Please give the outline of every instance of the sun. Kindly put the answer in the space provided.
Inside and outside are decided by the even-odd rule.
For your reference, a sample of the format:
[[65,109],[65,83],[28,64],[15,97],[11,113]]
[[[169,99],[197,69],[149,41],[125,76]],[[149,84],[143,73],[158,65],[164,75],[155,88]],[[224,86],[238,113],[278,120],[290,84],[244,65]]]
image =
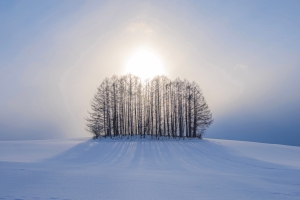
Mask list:
[[158,57],[152,52],[148,50],[144,49],[139,49],[141,50],[136,51],[134,55],[129,59],[125,67],[125,69],[126,73],[130,73],[134,75],[138,76],[143,79],[152,78],[157,75],[161,75],[165,74],[164,69],[162,63]]

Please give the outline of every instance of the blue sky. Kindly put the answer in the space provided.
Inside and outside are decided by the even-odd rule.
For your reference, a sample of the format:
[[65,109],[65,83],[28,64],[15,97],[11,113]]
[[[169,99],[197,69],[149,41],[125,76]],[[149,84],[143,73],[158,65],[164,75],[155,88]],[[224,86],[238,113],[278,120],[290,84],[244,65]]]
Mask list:
[[86,117],[90,99],[103,78],[115,74],[120,75],[124,73],[124,66],[129,57],[141,46],[153,49],[162,60],[167,74],[171,78],[181,77],[198,82],[212,111],[215,121],[207,132],[206,137],[243,140],[294,145],[300,145],[300,93],[298,88],[300,84],[298,77],[300,73],[300,1],[144,1],[2,1],[0,3],[0,123],[0,140],[61,138],[66,137],[79,137],[89,135],[84,129],[84,117]]

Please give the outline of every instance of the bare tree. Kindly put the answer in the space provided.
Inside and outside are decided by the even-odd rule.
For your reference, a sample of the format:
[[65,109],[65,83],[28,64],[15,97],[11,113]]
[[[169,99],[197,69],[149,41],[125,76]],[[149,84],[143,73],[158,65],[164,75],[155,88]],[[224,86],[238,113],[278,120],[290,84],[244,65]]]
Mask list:
[[170,138],[175,137],[184,138],[197,137],[201,138],[206,129],[210,126],[213,121],[211,113],[205,100],[202,92],[200,88],[195,82],[191,83],[186,80],[183,81],[178,78],[173,81],[164,76],[157,76],[151,80],[147,80],[142,83],[141,79],[135,76],[130,75],[120,76],[122,77],[114,76],[111,78],[106,78],[99,86],[91,102],[91,111],[88,118],[86,118],[88,131],[94,134],[94,139],[100,136],[109,137],[139,136],[141,138],[147,135],[155,136],[155,138],[166,137]]

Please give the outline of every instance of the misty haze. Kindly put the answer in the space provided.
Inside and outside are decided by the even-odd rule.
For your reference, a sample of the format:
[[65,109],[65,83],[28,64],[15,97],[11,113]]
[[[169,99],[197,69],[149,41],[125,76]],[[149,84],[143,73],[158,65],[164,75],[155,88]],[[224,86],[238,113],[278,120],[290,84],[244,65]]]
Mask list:
[[77,200],[88,199],[275,199],[300,199],[300,103],[299,80],[300,30],[300,2],[295,0],[198,1],[98,0],[51,0],[37,1],[0,0],[0,199],[10,200],[45,199]]

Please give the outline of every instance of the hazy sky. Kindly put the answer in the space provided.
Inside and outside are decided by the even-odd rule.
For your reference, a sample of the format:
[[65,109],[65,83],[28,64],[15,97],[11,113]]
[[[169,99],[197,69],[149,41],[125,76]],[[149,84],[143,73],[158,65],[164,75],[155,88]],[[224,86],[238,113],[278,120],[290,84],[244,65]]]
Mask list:
[[198,1],[81,1],[22,1],[0,0],[0,140],[61,138],[87,136],[84,119],[90,107],[89,103],[97,87],[105,77],[110,77],[114,74],[121,75],[125,73],[124,67],[132,55],[141,48],[150,49],[160,59],[166,75],[173,79],[177,77],[198,82],[213,113],[214,122],[207,132],[206,137],[244,140],[295,145],[300,145],[300,70],[300,1],[275,1]]

